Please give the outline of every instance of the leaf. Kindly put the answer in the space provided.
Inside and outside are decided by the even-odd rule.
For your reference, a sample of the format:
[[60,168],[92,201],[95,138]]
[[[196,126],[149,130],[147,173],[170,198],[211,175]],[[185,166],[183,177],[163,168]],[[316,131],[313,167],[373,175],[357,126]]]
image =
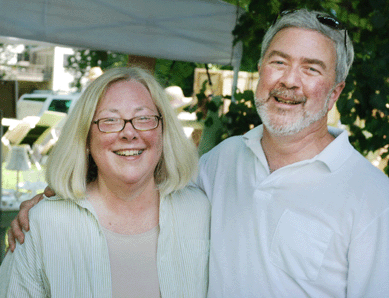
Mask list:
[[213,124],[213,119],[210,117],[209,117],[205,120],[204,124],[208,127],[212,126]]

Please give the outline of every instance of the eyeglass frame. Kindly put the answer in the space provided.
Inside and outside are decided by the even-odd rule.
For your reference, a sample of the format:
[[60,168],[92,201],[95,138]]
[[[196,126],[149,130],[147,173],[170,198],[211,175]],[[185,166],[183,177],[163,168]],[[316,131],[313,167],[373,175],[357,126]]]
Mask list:
[[[160,122],[163,118],[162,116],[152,115],[145,115],[141,116],[137,116],[130,119],[127,119],[112,117],[101,118],[92,122],[93,124],[97,124],[97,126],[100,132],[107,133],[114,133],[123,131],[127,123],[131,123],[132,126],[135,130],[140,131],[147,131],[155,129],[158,127]],[[100,121],[105,120],[107,119],[117,119],[122,120],[124,121],[123,126],[120,130],[110,131],[102,131],[100,128]],[[137,129],[134,125],[132,121],[135,119],[139,118],[143,118],[141,117],[152,117],[156,119],[157,119],[156,126],[152,128],[148,129]]]
[[[321,14],[317,13],[316,16],[317,20],[323,25],[327,26],[333,29],[340,30],[344,30],[344,44],[346,52],[347,54],[347,30],[345,26],[338,20],[334,17],[329,15]],[[295,12],[297,10],[285,10],[281,12],[277,15],[271,26],[275,25],[279,18],[291,13]]]

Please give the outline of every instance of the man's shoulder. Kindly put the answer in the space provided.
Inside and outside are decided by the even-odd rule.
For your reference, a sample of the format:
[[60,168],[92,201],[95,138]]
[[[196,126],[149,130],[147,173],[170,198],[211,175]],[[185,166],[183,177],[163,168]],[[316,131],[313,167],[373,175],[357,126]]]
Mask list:
[[[199,181],[206,179],[208,184],[213,182],[219,174],[228,172],[230,173],[238,168],[244,167],[248,162],[252,162],[252,152],[246,141],[246,136],[234,136],[225,140],[219,144],[210,151],[202,156],[199,163],[199,176],[198,185],[204,190],[207,188]],[[207,191],[205,192],[209,195]]]
[[246,147],[243,136],[233,136],[224,140],[208,152],[204,154],[201,158],[202,161],[207,160],[218,157],[219,156],[223,157],[225,159],[227,156],[232,155]]
[[195,185],[191,184],[182,189],[173,192],[168,196],[174,206],[185,209],[192,210],[198,210],[204,212],[210,212],[210,204],[208,199],[204,192],[199,188]]
[[355,150],[352,155],[350,160],[346,163],[347,167],[343,173],[348,174],[349,184],[353,189],[354,193],[363,198],[370,198],[365,203],[376,205],[384,209],[389,207],[389,177],[376,167],[367,159]]
[[376,183],[386,185],[384,186],[389,187],[389,177],[383,173],[380,169],[374,166],[369,160],[356,150],[354,148],[354,151],[352,157],[352,163],[355,171],[365,178],[363,178],[363,179],[369,182],[374,182]]
[[340,173],[347,174],[347,176],[350,180],[350,182],[357,186],[372,185],[381,185],[381,187],[389,189],[389,177],[376,167],[364,156],[353,147],[349,141],[347,132],[339,129],[332,128],[331,132],[335,132],[338,141],[329,153],[332,155],[335,161],[341,160],[337,167],[340,171]]
[[223,150],[230,149],[237,149],[244,145],[244,137],[243,135],[240,135],[236,136],[232,136],[224,140],[216,146],[211,151],[215,149]]
[[[183,189],[174,191],[166,197],[166,202],[161,204],[161,211],[164,215],[165,220],[161,221],[171,221],[174,217],[174,224],[178,230],[185,231],[185,234],[188,234],[192,236],[196,235],[197,239],[209,239],[209,231],[211,215],[211,206],[208,199],[202,190],[195,186],[188,186]],[[172,216],[169,220],[169,216]]]

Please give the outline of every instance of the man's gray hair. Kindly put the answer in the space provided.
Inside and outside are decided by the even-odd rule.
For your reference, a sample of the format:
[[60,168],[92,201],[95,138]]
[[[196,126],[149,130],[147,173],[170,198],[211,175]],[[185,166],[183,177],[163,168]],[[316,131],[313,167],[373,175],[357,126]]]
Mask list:
[[[336,29],[321,23],[317,17],[318,15],[325,16],[330,16],[324,13],[316,11],[309,11],[305,9],[300,9],[286,14],[279,18],[274,25],[269,28],[264,37],[262,42],[261,57],[258,64],[261,64],[263,58],[274,36],[281,30],[288,27],[292,27],[303,28],[317,31],[330,38],[335,43],[336,55],[336,80],[335,84],[345,81],[354,58],[354,51],[352,42],[347,33],[346,29]],[[346,47],[345,44],[345,33],[346,35]]]

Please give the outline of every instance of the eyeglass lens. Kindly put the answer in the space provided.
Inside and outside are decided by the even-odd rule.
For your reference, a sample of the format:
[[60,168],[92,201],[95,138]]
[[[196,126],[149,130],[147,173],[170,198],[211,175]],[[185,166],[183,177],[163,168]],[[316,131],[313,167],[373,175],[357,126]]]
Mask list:
[[156,128],[158,125],[160,117],[155,116],[143,116],[141,117],[136,117],[131,119],[111,118],[106,118],[95,121],[98,125],[99,130],[103,132],[118,132],[124,129],[125,125],[130,122],[134,129],[143,131],[146,130],[150,130]]

